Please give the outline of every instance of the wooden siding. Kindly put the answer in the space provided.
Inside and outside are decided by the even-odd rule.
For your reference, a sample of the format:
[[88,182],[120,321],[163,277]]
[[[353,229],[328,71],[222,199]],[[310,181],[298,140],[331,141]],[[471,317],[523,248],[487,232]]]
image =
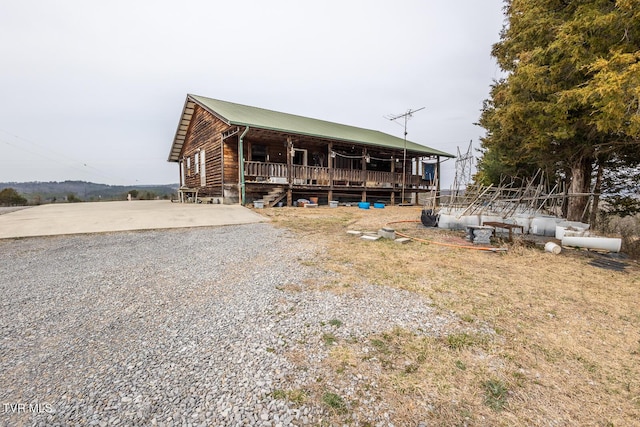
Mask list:
[[[196,105],[189,129],[186,137],[181,156],[183,158],[190,158],[190,167],[188,171],[185,164],[185,186],[193,188],[200,188],[200,195],[218,197],[223,195],[222,187],[223,183],[223,173],[221,141],[222,141],[221,133],[228,128],[226,124],[202,108]],[[195,161],[196,155],[200,156],[198,149],[205,152],[205,174],[206,178],[205,187],[201,186],[202,171],[199,166],[197,168]]]
[[239,169],[238,146],[238,135],[225,139],[223,146],[224,172],[224,184],[238,184],[239,180]]

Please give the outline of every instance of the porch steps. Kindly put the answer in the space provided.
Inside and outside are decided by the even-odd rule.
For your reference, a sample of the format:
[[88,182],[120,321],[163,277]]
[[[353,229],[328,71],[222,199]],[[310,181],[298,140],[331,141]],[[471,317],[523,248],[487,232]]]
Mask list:
[[262,200],[263,200],[265,206],[273,207],[286,196],[286,190],[282,187],[276,187],[269,191],[268,195],[263,196]]

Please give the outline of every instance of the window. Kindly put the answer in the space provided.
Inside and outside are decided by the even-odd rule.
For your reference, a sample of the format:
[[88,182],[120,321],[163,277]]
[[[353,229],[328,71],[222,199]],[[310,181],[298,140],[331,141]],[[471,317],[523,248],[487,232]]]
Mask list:
[[191,176],[191,157],[187,157],[186,159],[187,171],[187,176]]
[[262,162],[266,162],[268,157],[267,152],[267,147],[264,145],[252,144],[251,149],[251,160],[253,161]]
[[199,152],[196,152],[194,156],[194,162],[195,170],[195,174],[199,174]]
[[206,166],[205,155],[205,151],[203,148],[200,153],[200,186],[203,187],[206,185]]

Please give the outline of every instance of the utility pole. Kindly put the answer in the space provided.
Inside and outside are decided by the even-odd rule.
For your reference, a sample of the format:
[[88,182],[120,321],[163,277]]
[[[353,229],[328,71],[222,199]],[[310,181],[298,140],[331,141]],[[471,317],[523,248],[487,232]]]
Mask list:
[[405,202],[405,193],[406,171],[406,153],[407,131],[407,122],[409,118],[411,118],[414,113],[422,110],[427,107],[422,107],[416,110],[408,109],[405,113],[397,115],[389,115],[384,117],[392,121],[402,118],[404,119],[404,140],[403,161],[402,184],[402,195],[401,197],[403,205]]

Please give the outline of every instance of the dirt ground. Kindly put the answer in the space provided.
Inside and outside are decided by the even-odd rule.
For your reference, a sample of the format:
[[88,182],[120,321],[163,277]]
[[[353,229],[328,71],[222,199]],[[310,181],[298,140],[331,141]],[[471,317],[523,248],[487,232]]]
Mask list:
[[[418,224],[421,209],[413,207],[394,207],[366,210],[355,207],[281,208],[258,210],[277,226],[288,228],[319,247],[316,265],[336,274],[333,283],[317,284],[328,292],[349,292],[350,284],[363,282],[405,289],[428,297],[439,310],[457,314],[466,331],[442,337],[429,337],[407,332],[390,325],[388,333],[368,339],[373,352],[363,353],[363,343],[337,342],[326,364],[333,381],[340,381],[349,375],[368,375],[374,378],[377,397],[387,402],[395,425],[415,425],[422,421],[435,425],[638,425],[640,411],[640,266],[622,255],[604,254],[563,248],[559,256],[546,252],[537,243],[518,238],[512,243],[499,239],[492,242],[493,247],[507,249],[500,252],[470,249],[461,232],[425,229]],[[393,221],[407,221],[391,224],[397,232],[420,238],[406,245],[388,240],[368,242],[348,234],[346,230],[375,231]],[[336,412],[334,422],[349,423],[348,411]]]

